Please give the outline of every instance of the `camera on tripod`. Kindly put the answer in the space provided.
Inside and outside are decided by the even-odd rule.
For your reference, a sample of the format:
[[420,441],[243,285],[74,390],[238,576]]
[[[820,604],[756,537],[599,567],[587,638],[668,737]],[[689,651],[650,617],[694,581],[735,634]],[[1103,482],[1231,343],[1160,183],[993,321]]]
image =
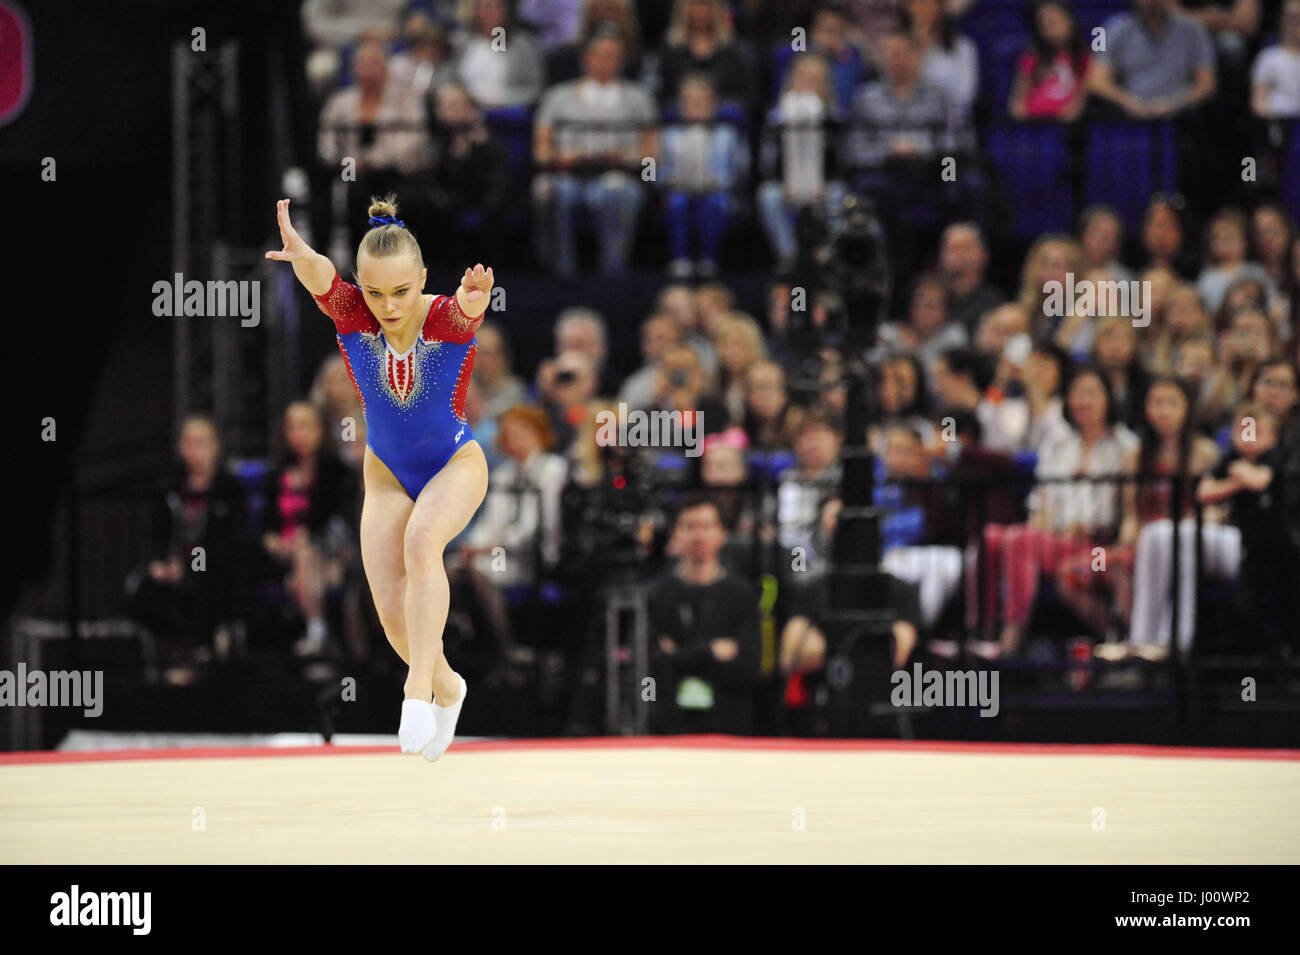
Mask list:
[[[796,222],[798,252],[793,267],[778,278],[807,289],[810,306],[789,312],[786,335],[792,347],[810,354],[826,343],[846,340],[853,344],[870,345],[888,308],[891,291],[891,277],[885,229],[870,199],[849,193],[829,215],[824,206],[808,204],[799,211]],[[816,295],[829,302],[825,321],[815,321],[811,302]]]

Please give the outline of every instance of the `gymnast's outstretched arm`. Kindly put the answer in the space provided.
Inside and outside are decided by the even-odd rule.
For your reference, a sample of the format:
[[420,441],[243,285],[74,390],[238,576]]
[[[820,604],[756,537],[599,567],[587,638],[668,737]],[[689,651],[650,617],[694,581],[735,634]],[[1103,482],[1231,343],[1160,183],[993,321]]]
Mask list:
[[327,257],[312,250],[291,225],[288,211],[289,199],[282,199],[277,202],[277,219],[284,247],[281,251],[266,251],[265,256],[270,259],[290,262],[297,277],[306,289],[314,296],[323,295],[330,290],[336,271],[334,265]]

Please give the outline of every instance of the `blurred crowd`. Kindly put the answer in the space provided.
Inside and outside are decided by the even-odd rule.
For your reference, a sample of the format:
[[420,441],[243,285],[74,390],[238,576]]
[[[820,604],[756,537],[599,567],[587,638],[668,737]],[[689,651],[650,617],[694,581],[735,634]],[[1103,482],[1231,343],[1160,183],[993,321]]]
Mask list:
[[[304,25],[315,46],[307,70],[321,103],[316,157],[324,174],[352,182],[334,220],[355,229],[371,193],[397,192],[429,246],[431,261],[500,257],[505,233],[529,229],[536,263],[571,277],[581,267],[579,236],[589,233],[601,271],[616,272],[632,265],[638,231],[650,220],[655,261],[675,277],[716,276],[730,236],[759,232],[779,273],[792,267],[799,253],[799,213],[810,209],[834,224],[847,194],[869,197],[882,212],[900,266],[918,270],[942,219],[972,218],[988,227],[999,206],[1018,204],[1017,167],[1044,161],[1033,148],[994,169],[983,147],[993,125],[1047,123],[1075,129],[1118,120],[1171,123],[1190,213],[1202,221],[1247,181],[1280,183],[1289,168],[1289,136],[1278,123],[1300,117],[1300,4],[1242,0],[1081,0],[1077,12],[1067,0],[849,0],[829,3],[812,0],[428,0],[412,3],[312,0],[304,5]],[[1146,157],[1102,155],[1099,162],[1148,164]],[[1243,155],[1258,165],[1243,177]]]
[[[603,271],[627,268],[644,199],[643,158],[655,156],[671,256],[656,300],[612,315],[573,306],[555,316],[549,356],[518,356],[492,314],[481,329],[465,413],[492,467],[488,500],[447,554],[453,594],[447,654],[470,674],[545,656],[573,677],[603,666],[603,599],[611,587],[642,587],[648,596],[651,669],[671,706],[654,708],[658,728],[753,732],[764,706],[793,720],[817,697],[836,640],[825,589],[841,507],[842,448],[865,443],[875,454],[874,500],[893,613],[893,662],[1024,656],[1045,631],[1077,637],[1108,661],[1210,648],[1240,652],[1295,652],[1300,606],[1300,236],[1286,204],[1271,199],[1204,208],[1178,194],[1152,194],[1136,231],[1109,205],[1086,207],[1072,232],[1043,234],[1006,262],[970,192],[958,197],[931,240],[899,238],[917,160],[972,146],[987,103],[974,45],[955,25],[964,7],[931,0],[842,2],[559,0],[395,3],[307,0],[303,16],[316,47],[308,71],[324,92],[319,160],[356,159],[358,204],[381,186],[443,225],[417,231],[429,260],[490,261],[513,201],[530,202],[540,258],[559,276],[578,271],[577,226],[594,227]],[[177,472],[160,498],[157,556],[133,583],[137,612],[159,631],[227,642],[233,622],[278,614],[294,654],[371,657],[384,648],[356,550],[364,421],[341,356],[322,364],[309,397],[285,408],[278,456],[259,472],[230,466],[212,421],[198,414],[182,423]],[[1066,2],[1025,5],[1033,36],[997,109],[1015,118],[1086,123],[1094,108],[1148,118],[1249,104],[1258,119],[1300,115],[1300,3],[1141,1],[1106,23],[1106,52],[1097,53]],[[836,288],[800,280],[807,250],[799,216],[816,207],[833,229],[847,195],[869,196],[889,238],[896,293],[882,300],[883,321],[864,321]],[[745,312],[720,265],[728,218],[750,202],[773,263],[765,312]],[[658,412],[703,435],[699,447],[622,446],[602,440],[601,420],[635,411]],[[485,113],[524,109],[529,177],[521,181]],[[639,335],[640,366],[614,367],[611,343]],[[208,571],[195,575],[184,558],[196,540],[209,541]],[[1077,299],[1060,289],[1122,287],[1133,295]],[[858,381],[868,428],[847,433]],[[807,28],[807,50],[790,50],[790,29]]]

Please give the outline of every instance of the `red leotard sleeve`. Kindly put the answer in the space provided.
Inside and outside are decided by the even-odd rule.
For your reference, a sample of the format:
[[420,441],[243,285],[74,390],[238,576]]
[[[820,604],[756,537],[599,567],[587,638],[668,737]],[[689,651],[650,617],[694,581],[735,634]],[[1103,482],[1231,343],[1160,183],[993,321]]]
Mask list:
[[332,318],[340,335],[360,331],[374,331],[378,329],[378,324],[365,302],[362,292],[356,285],[343,281],[336,271],[330,288],[325,294],[312,296],[321,311]]
[[455,296],[436,295],[422,330],[422,335],[426,341],[445,341],[453,343],[462,344],[472,341],[483,319],[483,315],[472,319],[462,312]]

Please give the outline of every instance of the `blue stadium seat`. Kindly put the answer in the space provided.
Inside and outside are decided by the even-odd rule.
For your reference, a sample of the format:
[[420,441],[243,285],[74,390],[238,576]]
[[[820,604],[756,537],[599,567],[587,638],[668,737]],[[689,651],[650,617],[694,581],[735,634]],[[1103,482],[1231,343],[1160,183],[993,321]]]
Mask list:
[[975,43],[979,57],[980,97],[991,106],[993,115],[999,117],[1006,115],[1006,105],[1013,77],[1015,59],[1028,43],[1028,27],[1025,4],[1020,0],[1009,2],[1002,0],[983,0],[973,4],[959,22],[959,30]]
[[980,49],[980,71],[981,93],[990,108],[991,117],[998,119],[1006,117],[1018,59],[1030,43],[1029,34],[1023,30],[1012,33],[1001,34],[988,38],[986,46]]
[[653,469],[663,471],[683,471],[688,467],[688,461],[681,454],[674,450],[659,453],[654,458]]
[[484,120],[491,134],[501,143],[507,154],[507,162],[513,179],[526,181],[530,177],[532,158],[532,108],[528,105],[484,110]]
[[1132,4],[1126,0],[1078,0],[1073,6],[1080,31],[1087,40],[1091,41],[1091,32],[1094,27],[1102,26],[1108,19],[1117,14],[1132,11]]
[[1075,203],[1070,181],[1070,154],[1065,126],[1054,123],[1010,123],[990,126],[986,132],[986,152],[1000,178],[1004,193],[1008,198],[1012,233],[1017,239],[1029,240],[1045,232],[1071,230],[1076,214]]
[[760,483],[777,481],[783,472],[795,464],[795,459],[793,453],[784,451],[753,451],[748,458],[748,464],[753,478]]
[[263,484],[270,469],[268,460],[251,458],[230,461],[230,469],[244,488],[247,496],[250,526],[256,530],[260,530],[262,511],[265,504],[262,493]]
[[771,50],[770,73],[772,84],[769,98],[771,102],[775,102],[779,99],[781,92],[781,85],[790,62],[796,54],[789,42],[781,42],[774,45]]
[[1153,193],[1176,191],[1178,186],[1176,138],[1173,123],[1169,121],[1143,122],[1094,122],[1088,129],[1085,149],[1084,200],[1086,204],[1105,203],[1114,206],[1120,213],[1130,234],[1139,230],[1143,212]]

